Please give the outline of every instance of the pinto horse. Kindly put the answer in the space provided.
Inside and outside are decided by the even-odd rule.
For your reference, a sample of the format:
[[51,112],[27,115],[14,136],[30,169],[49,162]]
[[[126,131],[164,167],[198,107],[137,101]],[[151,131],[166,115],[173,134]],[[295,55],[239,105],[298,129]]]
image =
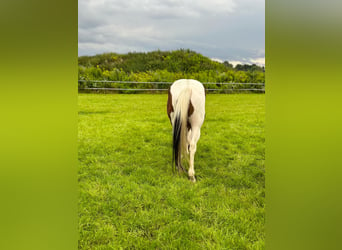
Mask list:
[[200,137],[200,129],[204,121],[205,113],[205,89],[201,82],[194,80],[182,79],[174,82],[171,86],[168,93],[167,109],[167,113],[173,128],[173,151],[172,166],[175,162],[175,167],[180,171],[185,171],[181,163],[182,157],[186,157],[187,153],[189,156],[189,167],[188,172],[189,178],[192,182],[196,182],[194,167],[194,159],[197,143]]

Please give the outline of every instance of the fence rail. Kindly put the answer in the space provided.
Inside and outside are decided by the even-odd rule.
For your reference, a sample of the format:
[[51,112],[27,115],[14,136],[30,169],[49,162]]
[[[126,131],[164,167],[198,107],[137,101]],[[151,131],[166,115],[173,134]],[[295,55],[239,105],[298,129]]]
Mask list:
[[[127,81],[117,81],[99,80],[78,80],[78,82],[91,82],[98,83],[96,82],[103,83],[125,83],[130,84],[128,83],[135,84],[168,84],[170,85],[174,82],[145,82]],[[210,84],[229,85],[260,85],[264,86],[264,83],[222,83],[206,82],[202,84]]]
[[[170,85],[174,82],[147,82],[125,81],[119,81],[97,80],[78,80],[79,83],[95,83],[95,87],[89,87],[79,88],[79,92],[90,92],[95,91],[99,92],[114,91],[118,92],[123,91],[135,91],[139,92],[146,91],[150,92],[155,91],[159,92],[168,90],[168,88],[158,88],[156,85],[155,88],[128,88],[106,87],[96,87],[96,83],[107,83],[130,84],[134,84],[136,85],[143,84],[164,85]],[[215,91],[220,92],[226,93],[231,92],[241,92],[239,91],[246,92],[265,92],[265,83],[221,83],[205,82],[204,85],[214,85],[218,86],[229,85],[231,88],[206,88],[206,91],[215,92]],[[249,88],[235,88],[235,86],[240,86],[244,86],[249,85]],[[257,86],[260,88],[251,88],[251,86]]]

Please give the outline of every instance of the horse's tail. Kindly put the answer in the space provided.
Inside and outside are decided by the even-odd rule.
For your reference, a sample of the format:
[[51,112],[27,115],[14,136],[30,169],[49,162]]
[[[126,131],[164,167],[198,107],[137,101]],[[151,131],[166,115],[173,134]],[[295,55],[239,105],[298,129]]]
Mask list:
[[189,105],[192,92],[190,88],[185,88],[187,89],[182,90],[180,94],[177,99],[175,106],[173,125],[173,164],[174,162],[177,169],[181,168],[184,172],[181,162],[181,155],[186,152],[187,140],[187,124]]

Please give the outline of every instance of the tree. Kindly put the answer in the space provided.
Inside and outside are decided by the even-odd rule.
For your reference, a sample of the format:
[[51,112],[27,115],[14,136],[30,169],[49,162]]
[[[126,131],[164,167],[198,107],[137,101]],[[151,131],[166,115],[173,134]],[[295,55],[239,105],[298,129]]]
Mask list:
[[228,62],[229,61],[224,61],[223,64],[225,67],[229,69],[233,69],[233,65]]

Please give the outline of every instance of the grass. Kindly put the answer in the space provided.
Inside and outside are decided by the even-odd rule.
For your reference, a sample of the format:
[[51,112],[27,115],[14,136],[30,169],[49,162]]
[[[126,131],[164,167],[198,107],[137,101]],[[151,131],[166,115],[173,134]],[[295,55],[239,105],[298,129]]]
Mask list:
[[172,152],[171,141],[171,127],[166,112],[167,94],[153,95],[149,94],[123,95],[79,94],[79,234],[79,249],[265,249],[265,170],[264,163],[265,145],[264,130],[265,108],[265,96],[261,94],[207,95],[206,106],[206,119],[202,127],[195,158],[195,168],[197,181],[194,185],[186,177],[172,172],[171,161]]

